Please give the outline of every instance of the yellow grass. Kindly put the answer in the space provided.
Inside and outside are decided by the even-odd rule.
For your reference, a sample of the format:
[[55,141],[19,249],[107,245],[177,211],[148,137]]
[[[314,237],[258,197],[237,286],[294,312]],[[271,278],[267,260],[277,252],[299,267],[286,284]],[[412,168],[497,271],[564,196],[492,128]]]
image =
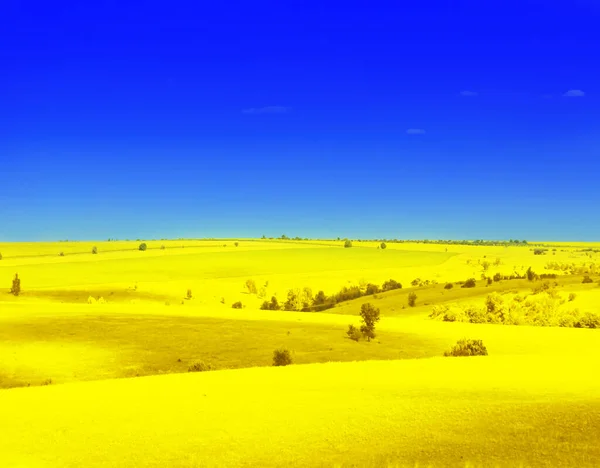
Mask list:
[[[0,466],[46,467],[95,466],[351,467],[600,466],[600,381],[594,371],[600,358],[599,330],[437,322],[426,318],[433,305],[445,302],[483,302],[488,291],[530,291],[531,283],[519,280],[468,289],[443,290],[443,283],[481,277],[483,261],[492,263],[485,274],[523,272],[529,267],[542,274],[548,261],[582,264],[597,261],[600,256],[577,251],[594,245],[569,242],[546,255],[533,255],[529,247],[485,247],[404,243],[378,250],[376,242],[357,242],[348,250],[338,241],[264,241],[245,239],[218,241],[147,241],[148,251],[136,250],[142,241],[34,243],[0,244],[0,284],[6,292],[0,293],[0,388]],[[248,278],[284,302],[288,288],[307,286],[331,294],[348,284],[380,283],[393,277],[405,288],[338,305],[324,314],[258,310],[261,300],[244,289]],[[584,311],[599,312],[600,292],[595,274],[593,284],[585,285],[575,276],[558,278],[560,294],[576,293],[573,305]],[[359,325],[360,305],[369,301],[382,310],[375,341],[354,343],[344,335],[348,324]],[[482,339],[490,356],[446,359],[441,354],[462,337]],[[437,280],[438,286],[417,288],[417,308],[405,307],[412,279]],[[287,367],[270,367],[274,348],[290,348],[295,365]],[[217,371],[188,374],[187,367],[198,360],[213,364]],[[22,278],[22,293],[18,298],[7,293],[15,272]],[[106,304],[87,304],[89,296],[105,298]],[[238,299],[246,306],[242,310],[230,308]],[[185,299],[187,289],[192,289],[192,300]]]

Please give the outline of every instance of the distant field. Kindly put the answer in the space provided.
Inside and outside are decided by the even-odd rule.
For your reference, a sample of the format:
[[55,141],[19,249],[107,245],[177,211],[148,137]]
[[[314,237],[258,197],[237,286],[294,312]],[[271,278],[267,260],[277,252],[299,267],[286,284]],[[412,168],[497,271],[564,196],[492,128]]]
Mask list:
[[[218,241],[147,241],[148,251],[138,251],[141,241],[0,244],[0,383],[3,412],[0,421],[0,466],[52,467],[87,466],[359,467],[472,466],[600,466],[600,381],[590,372],[600,359],[600,330],[440,322],[427,318],[435,304],[482,304],[491,291],[529,293],[543,281],[505,280],[488,285],[480,276],[523,274],[529,266],[538,273],[557,273],[555,291],[564,296],[574,294],[571,304],[584,312],[598,313],[600,301],[600,253],[582,251],[592,244],[551,247],[546,255],[535,255],[529,247],[510,247],[391,243],[383,251],[377,242],[357,242],[347,250],[340,241],[239,240]],[[248,293],[245,282],[253,278],[267,299],[274,295],[284,302],[289,288],[309,286],[332,295],[344,286],[399,280],[404,288],[340,303],[323,313],[258,310],[263,299]],[[381,309],[375,340],[354,342],[345,333],[349,324],[359,326],[361,306],[368,302]],[[441,355],[461,338],[482,339],[490,356],[446,359]],[[289,348],[294,364],[287,368],[270,368],[275,348]],[[196,360],[211,364],[216,370],[199,374],[186,372]],[[444,283],[462,281],[474,277],[477,287],[444,289]],[[16,297],[8,293],[15,272],[22,278],[22,294]],[[591,283],[582,284],[583,272],[567,273],[570,267],[590,268]],[[408,293],[417,293],[416,307],[408,307]],[[105,304],[87,303],[89,297],[105,299]],[[411,286],[415,278],[435,284]],[[242,310],[230,307],[235,300],[244,303]]]

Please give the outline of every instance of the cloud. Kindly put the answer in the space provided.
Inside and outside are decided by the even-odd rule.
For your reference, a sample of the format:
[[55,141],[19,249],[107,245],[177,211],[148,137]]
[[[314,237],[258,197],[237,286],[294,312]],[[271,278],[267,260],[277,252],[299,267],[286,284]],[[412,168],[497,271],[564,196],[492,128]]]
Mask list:
[[461,91],[460,94],[461,96],[470,97],[477,96],[478,94],[477,92],[465,90],[466,91]]
[[563,94],[564,97],[581,97],[585,96],[585,93],[583,91],[575,89],[571,90],[570,90]]
[[278,114],[285,113],[290,111],[290,107],[278,106],[267,106],[268,107],[242,109],[242,113],[249,114]]
[[424,134],[426,133],[424,129],[413,128],[405,130],[407,131],[405,132],[410,135],[417,135]]

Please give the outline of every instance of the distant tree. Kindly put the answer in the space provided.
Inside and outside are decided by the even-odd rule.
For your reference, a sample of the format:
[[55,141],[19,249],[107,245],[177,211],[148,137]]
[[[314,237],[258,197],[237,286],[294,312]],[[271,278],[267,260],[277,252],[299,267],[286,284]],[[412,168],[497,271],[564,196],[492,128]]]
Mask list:
[[386,249],[387,247],[388,246],[384,243],[386,242],[382,242],[380,245],[381,250],[382,249]]
[[0,260],[2,260],[2,255],[0,252]]
[[64,256],[64,252],[61,251],[59,254],[59,256],[62,256],[60,257]]
[[272,296],[271,301],[264,301],[260,308],[262,310],[280,310],[280,306],[275,296]]
[[351,248],[352,246],[352,242],[350,240],[346,240],[344,243],[344,247],[347,248]]
[[147,250],[147,246],[146,243],[141,243],[139,246],[139,250],[142,251],[143,251]]
[[484,272],[488,270],[490,265],[490,262],[488,261],[483,261],[481,264],[482,267]]
[[241,309],[243,306],[241,302],[242,301],[237,301],[239,302],[236,302],[232,304],[232,308],[239,309]]
[[417,296],[415,292],[411,292],[408,296],[408,304],[410,307],[414,307],[416,303]]
[[250,294],[257,294],[257,287],[255,281],[252,279],[248,279],[246,282],[246,286]]
[[285,349],[279,349],[274,351],[273,356],[273,366],[286,366],[292,364],[292,359],[289,350]]
[[361,325],[360,330],[367,339],[369,341],[376,336],[375,333],[375,325],[380,319],[380,310],[369,303],[366,303],[361,306],[361,310],[360,315],[362,319],[363,324]]
[[165,248],[165,245],[161,245],[160,249],[161,247],[161,250],[165,250],[166,246]]
[[237,248],[239,246],[239,242],[235,242],[234,244]]
[[261,239],[266,239],[266,237],[263,233],[263,237],[262,235]]
[[593,279],[591,279],[589,275],[585,275],[582,281],[582,283],[592,283],[594,282]]
[[372,295],[377,293],[380,291],[379,286],[375,284],[369,283],[366,287],[365,295]]
[[21,282],[18,276],[18,274],[15,274],[15,277],[12,282],[12,287],[10,291],[13,295],[17,296],[20,294],[21,290]]
[[500,273],[496,273],[493,277],[493,281],[497,282],[501,281],[503,277]]
[[533,281],[537,279],[538,277],[538,275],[532,270],[531,266],[527,269],[526,273],[526,277],[528,281]]
[[351,324],[351,326],[350,324],[346,333],[350,339],[351,339],[358,342],[361,336],[361,332],[358,328]]
[[189,289],[187,291],[187,298],[188,300],[192,299],[192,291],[193,290]]
[[98,252],[98,250],[96,246],[95,245],[92,249],[92,254],[97,254]]
[[318,305],[325,304],[327,300],[327,296],[325,294],[321,289],[315,296],[313,301],[314,305]]
[[389,280],[384,282],[382,286],[382,291],[387,291],[396,289],[400,289],[402,288],[402,284],[392,279]]
[[451,283],[446,283],[444,287],[444,289],[451,289],[453,288],[453,284]]
[[469,278],[462,284],[461,288],[472,288],[476,286],[476,280],[473,278]]

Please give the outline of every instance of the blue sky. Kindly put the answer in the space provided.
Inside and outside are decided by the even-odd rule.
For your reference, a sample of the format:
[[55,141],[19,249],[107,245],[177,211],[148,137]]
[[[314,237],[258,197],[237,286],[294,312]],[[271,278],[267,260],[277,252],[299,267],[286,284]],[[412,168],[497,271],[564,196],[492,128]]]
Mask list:
[[7,0],[0,8],[0,241],[119,238],[300,236],[305,237],[578,240],[600,240],[600,27],[600,2],[595,0],[555,1],[418,2],[346,1],[163,2],[77,1],[43,2]]

